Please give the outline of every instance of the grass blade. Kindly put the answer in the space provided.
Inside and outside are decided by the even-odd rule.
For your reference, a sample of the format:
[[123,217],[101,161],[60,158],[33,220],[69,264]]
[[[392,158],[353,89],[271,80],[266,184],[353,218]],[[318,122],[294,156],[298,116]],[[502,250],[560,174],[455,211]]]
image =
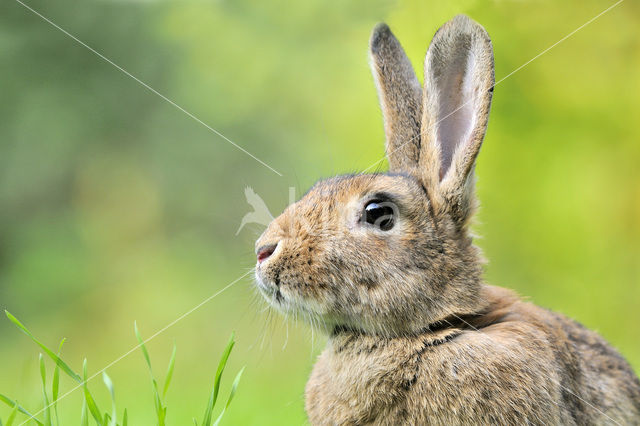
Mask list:
[[113,383],[109,376],[103,371],[103,380],[110,394],[112,402],[112,412],[111,417],[108,423],[108,426],[117,426],[116,419],[116,412],[115,395]]
[[137,322],[134,322],[134,329],[136,337],[139,343],[139,347],[141,348],[142,352],[153,378],[152,368],[150,358],[143,339],[142,339],[137,326]]
[[82,378],[76,373],[54,353],[47,347],[37,339],[33,335],[20,321],[7,311],[5,309],[5,313],[9,320],[15,324],[15,325],[41,348],[63,371],[77,382],[82,384]]
[[43,354],[40,352],[39,357],[40,371],[42,382],[43,401],[44,407],[44,422],[45,426],[51,426],[51,415],[47,393],[46,388],[46,371]]
[[83,426],[87,426],[89,425],[88,421],[88,417],[87,413],[88,409],[87,408],[87,404],[85,399],[83,399],[82,406],[81,416],[80,425]]
[[102,416],[93,398],[88,389],[87,384],[87,361],[85,357],[83,364],[83,379],[82,381],[84,393],[84,398],[86,402],[89,411],[92,416],[98,425],[103,426]]
[[[7,420],[6,425],[7,426],[12,426],[13,423],[18,413],[18,408],[16,404],[13,409]],[[1,425],[1,421],[0,423]]]
[[27,416],[38,424],[43,426],[43,423],[38,420],[34,416],[21,406],[15,401],[2,394],[0,394],[0,401],[1,401],[13,408],[17,408],[18,411],[23,414]]
[[235,394],[242,375],[244,371],[245,367],[242,368],[238,373],[235,378],[232,385],[231,390],[224,408],[212,426],[218,426],[231,402]]
[[220,384],[222,375],[227,363],[229,357],[235,343],[235,333],[232,333],[229,341],[227,345],[219,362],[215,378],[214,387],[214,392],[213,405],[215,405],[219,391]]
[[212,420],[212,415],[217,399],[219,391],[219,387],[222,375],[227,363],[230,353],[235,343],[234,338],[236,334],[232,333],[229,341],[223,353],[219,362],[215,377],[212,391],[207,405],[202,423],[202,426],[211,426]]
[[[60,368],[56,363],[54,370],[52,382],[52,398],[53,410],[55,414],[56,424],[58,426],[60,426],[60,423],[58,414],[57,403],[59,392],[59,384]],[[60,343],[57,356],[60,357],[62,349],[66,339],[63,338]]]
[[163,405],[162,399],[158,390],[157,382],[154,376],[150,359],[146,346],[139,332],[136,321],[134,323],[134,329],[136,337],[138,341],[149,370],[152,381],[152,386],[154,394],[154,404],[156,412],[157,422],[158,420],[158,426],[165,426],[166,409]]
[[[57,407],[60,391],[60,371],[62,371],[83,387],[82,410],[80,420],[80,426],[89,426],[89,416],[93,419],[98,426],[118,426],[114,386],[109,376],[103,371],[103,380],[111,396],[112,408],[111,412],[102,413],[88,388],[88,374],[87,359],[83,360],[82,376],[75,372],[60,358],[65,339],[61,340],[56,354],[41,342],[15,317],[5,310],[6,317],[43,350],[39,357],[39,363],[42,386],[42,393],[44,408],[38,412],[43,412],[44,418],[42,422],[13,400],[0,393],[0,401],[12,408],[7,425],[12,426],[19,412],[29,417],[22,425],[32,420],[39,426],[55,426],[60,426]],[[244,366],[235,377],[225,404],[214,423],[213,412],[219,395],[222,376],[235,343],[235,335],[233,332],[219,360],[212,388],[201,426],[216,426],[220,423],[236,393],[239,382],[244,371]],[[165,426],[167,409],[162,400],[166,396],[173,376],[177,349],[175,343],[169,361],[161,394],[153,372],[149,353],[138,329],[137,324],[134,324],[135,334],[144,357],[152,380],[152,386],[158,426]],[[45,354],[54,362],[54,366],[51,385],[51,403],[47,391],[47,379],[45,359]],[[128,426],[128,413],[125,408],[122,420],[122,426]],[[193,423],[197,426],[199,422],[194,418]]]
[[171,381],[174,369],[176,352],[176,346],[174,342],[174,344],[172,354],[169,363],[167,371],[165,378],[165,381],[162,394],[162,398],[165,398]]
[[233,382],[231,390],[229,396],[225,405],[225,408],[228,408],[232,400],[235,395],[242,375],[246,367],[242,367],[240,371],[237,374]]

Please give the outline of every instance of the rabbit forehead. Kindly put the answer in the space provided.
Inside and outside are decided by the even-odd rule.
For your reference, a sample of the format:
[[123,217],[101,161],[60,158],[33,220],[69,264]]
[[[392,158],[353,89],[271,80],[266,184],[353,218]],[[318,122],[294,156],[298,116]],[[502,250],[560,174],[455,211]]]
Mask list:
[[417,179],[409,175],[399,174],[360,174],[356,175],[342,175],[317,182],[298,203],[307,204],[311,207],[321,207],[316,203],[321,202],[331,205],[346,205],[356,199],[377,194],[385,194],[400,201],[407,201],[417,198],[423,199],[423,188]]

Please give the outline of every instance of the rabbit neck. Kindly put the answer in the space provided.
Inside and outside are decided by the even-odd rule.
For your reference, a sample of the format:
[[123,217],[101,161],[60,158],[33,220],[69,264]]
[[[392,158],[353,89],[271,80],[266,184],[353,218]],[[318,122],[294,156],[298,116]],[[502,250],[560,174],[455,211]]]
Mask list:
[[445,343],[457,335],[463,330],[469,328],[480,314],[464,314],[458,315],[454,314],[430,324],[414,332],[408,332],[392,336],[367,332],[367,331],[354,327],[339,325],[332,328],[329,338],[338,341],[346,338],[347,341],[360,337],[369,337],[376,339],[408,338],[422,336],[426,336],[433,346]]
[[486,285],[480,286],[477,308],[474,312],[466,312],[452,313],[427,325],[411,331],[400,332],[393,334],[371,332],[354,326],[342,325],[334,325],[329,334],[330,341],[338,343],[343,340],[350,341],[362,338],[369,338],[373,340],[382,340],[387,341],[399,338],[416,338],[425,339],[435,346],[447,342],[465,330],[476,330],[501,321],[504,315],[505,309],[520,298],[513,292],[502,288]]

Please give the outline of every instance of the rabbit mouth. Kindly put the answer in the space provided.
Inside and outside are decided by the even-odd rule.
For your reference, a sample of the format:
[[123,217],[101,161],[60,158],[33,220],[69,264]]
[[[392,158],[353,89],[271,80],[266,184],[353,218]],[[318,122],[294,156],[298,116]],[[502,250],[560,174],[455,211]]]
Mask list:
[[[314,301],[306,299],[289,290],[287,285],[283,286],[279,278],[273,280],[268,277],[264,277],[258,270],[255,274],[256,282],[258,289],[267,302],[280,311],[286,314],[302,314],[306,316],[313,316],[315,319],[318,315],[324,319],[327,310],[323,304]],[[317,320],[321,320],[318,316]]]
[[279,304],[284,301],[284,297],[278,286],[261,278],[257,273],[256,276],[256,281],[258,285],[258,288],[265,298],[270,301],[273,300]]

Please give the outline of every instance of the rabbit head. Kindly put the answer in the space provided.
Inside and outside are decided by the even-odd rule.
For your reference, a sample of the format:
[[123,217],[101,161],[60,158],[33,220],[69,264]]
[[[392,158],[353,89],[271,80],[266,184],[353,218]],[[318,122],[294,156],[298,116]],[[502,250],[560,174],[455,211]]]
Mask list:
[[482,265],[480,253],[472,244],[467,225],[475,207],[474,184],[474,165],[486,130],[494,82],[493,54],[490,39],[482,27],[465,16],[457,16],[438,30],[427,52],[424,66],[425,84],[422,88],[402,47],[386,25],[380,24],[374,29],[370,42],[371,64],[383,114],[389,172],[340,176],[321,181],[271,223],[256,243],[258,262],[256,269],[258,288],[272,305],[285,312],[299,314],[330,328],[343,327],[387,336],[416,333],[452,314],[472,313],[482,307],[481,283]]

